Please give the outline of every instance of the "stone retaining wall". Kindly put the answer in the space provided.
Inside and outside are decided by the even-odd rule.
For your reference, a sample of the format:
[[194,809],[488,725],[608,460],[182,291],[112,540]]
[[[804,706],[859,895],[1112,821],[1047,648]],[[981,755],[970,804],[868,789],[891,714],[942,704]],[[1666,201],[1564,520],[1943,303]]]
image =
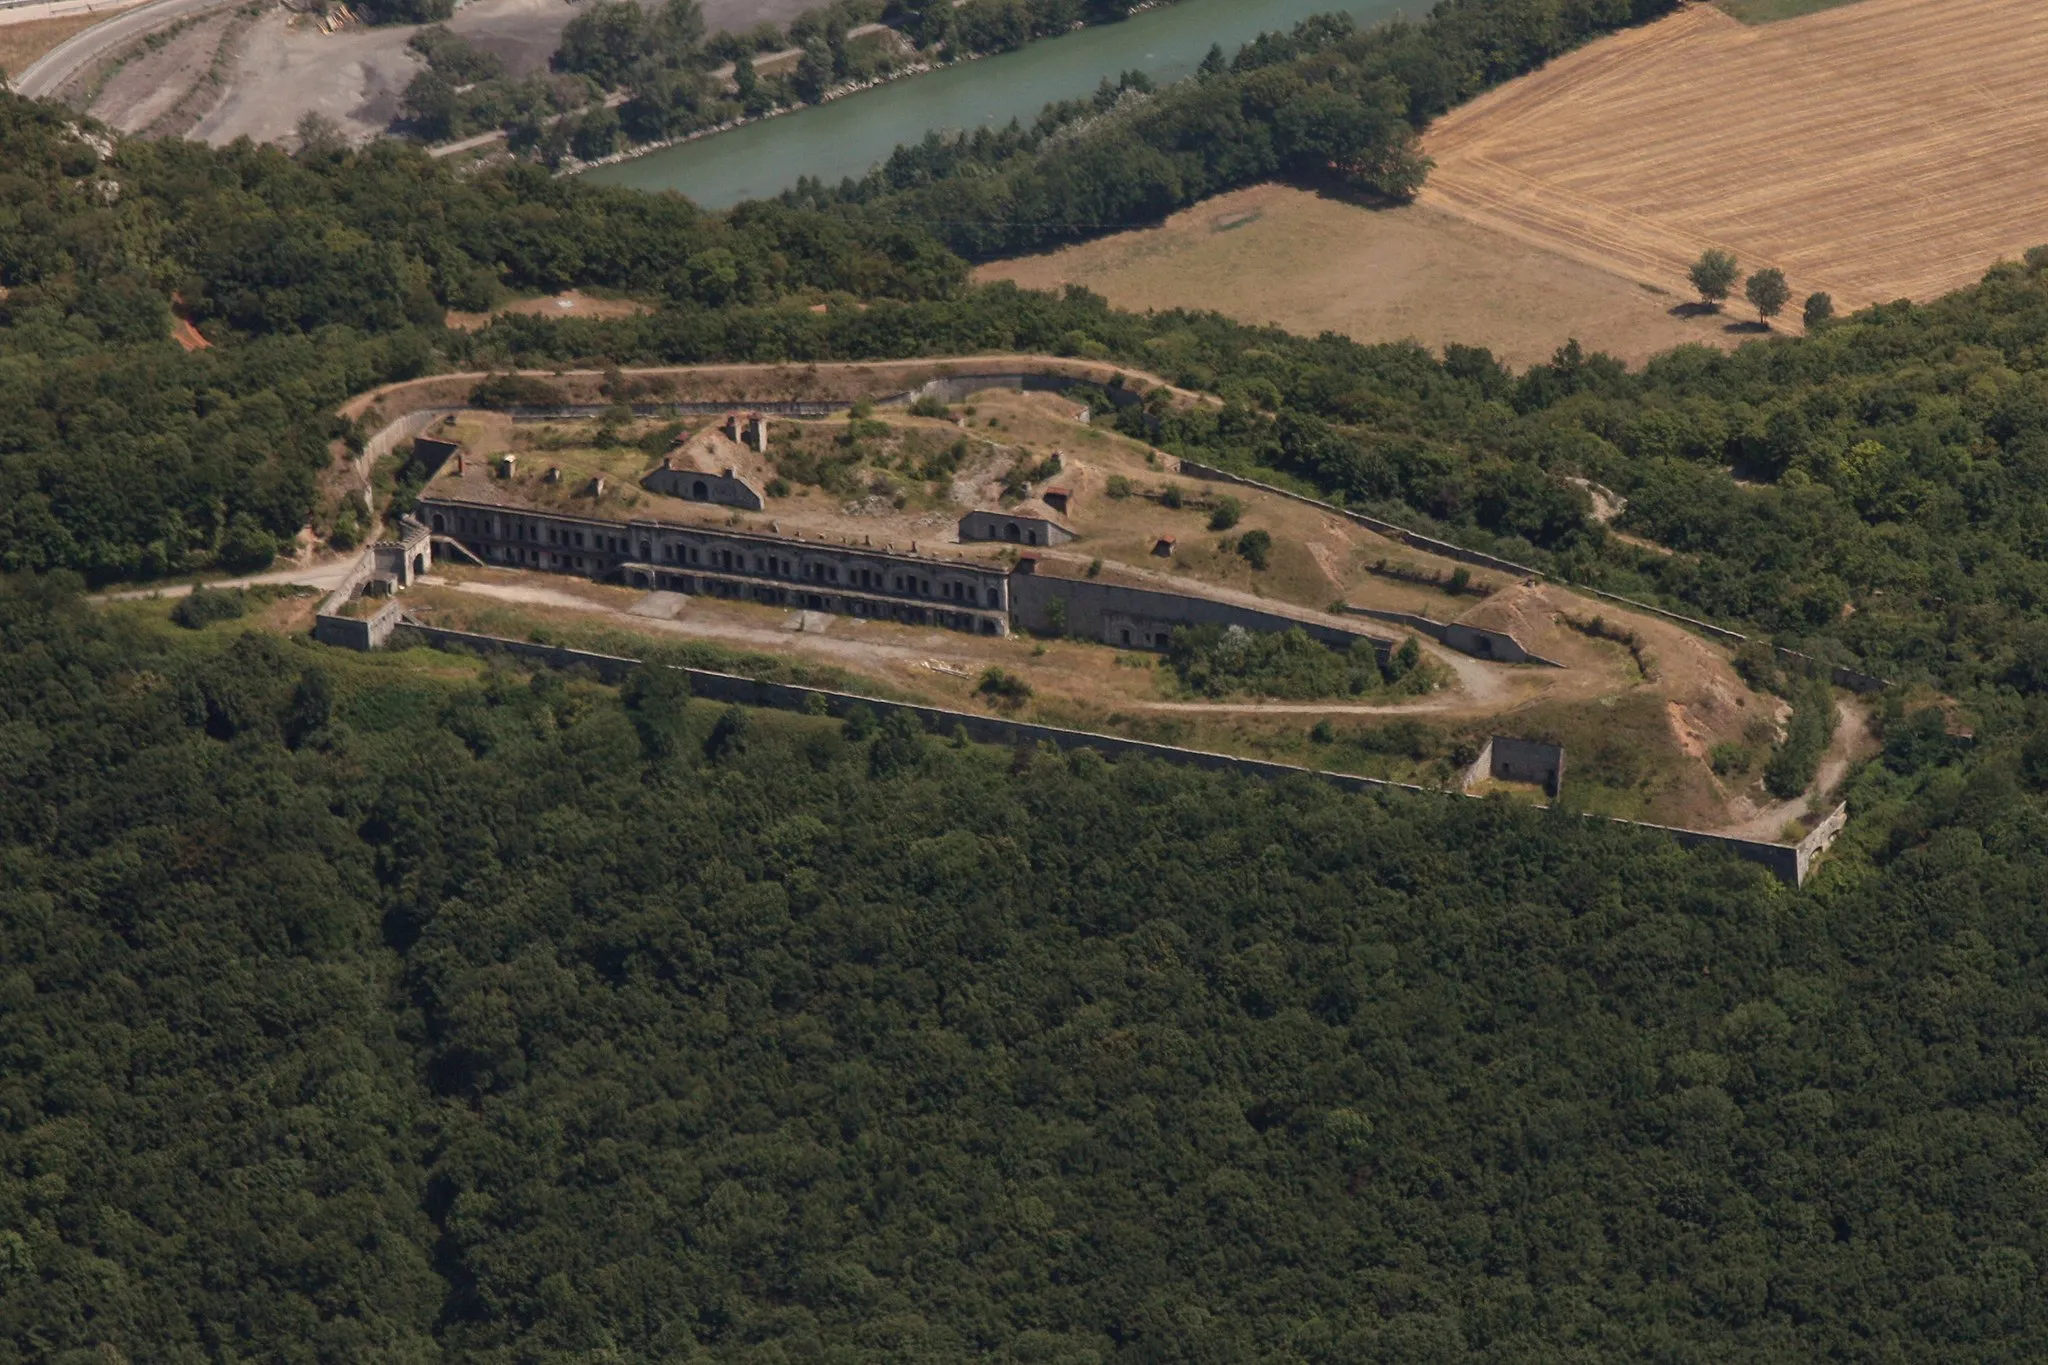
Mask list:
[[1344,610],[1349,613],[1410,628],[1462,653],[1478,658],[1505,663],[1526,663],[1558,668],[1565,665],[1531,653],[1510,633],[1457,623],[1440,622],[1418,614],[1363,607],[1346,603]]
[[[1419,795],[1458,796],[1435,789],[1350,774],[1323,772],[1288,764],[1155,743],[792,684],[776,683],[713,671],[684,668],[694,696],[718,702],[801,712],[817,711],[840,718],[857,705],[881,714],[895,709],[913,714],[928,732],[946,734],[962,730],[971,742],[1008,746],[1048,743],[1065,752],[1088,747],[1109,758],[1146,757],[1208,771],[1233,772],[1268,779],[1309,776],[1351,792],[1400,792]],[[1797,847],[1620,819],[1613,822],[1669,835],[1685,846],[1715,846],[1762,865],[1792,887],[1802,884],[1817,859],[1846,825],[1847,811],[1843,805]],[[634,659],[430,626],[406,618],[403,627],[430,646],[482,653],[500,653],[552,667],[588,667],[606,682],[617,683],[643,663]]]

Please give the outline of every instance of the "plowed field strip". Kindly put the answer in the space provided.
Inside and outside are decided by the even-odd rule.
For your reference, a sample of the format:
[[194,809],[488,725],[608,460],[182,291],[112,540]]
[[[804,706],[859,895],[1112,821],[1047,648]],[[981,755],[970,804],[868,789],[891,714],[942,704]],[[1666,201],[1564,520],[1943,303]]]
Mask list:
[[2031,0],[1867,0],[1754,30],[1703,6],[1588,47],[1445,116],[1429,133],[1424,148],[1438,162],[1424,200],[1525,240],[1681,292],[1687,267],[1708,245],[1729,249],[1750,269],[1773,263],[1786,271],[1798,293],[1825,288],[1850,307],[1902,296],[1927,297],[1970,283],[1993,261],[2048,240],[2048,2]]

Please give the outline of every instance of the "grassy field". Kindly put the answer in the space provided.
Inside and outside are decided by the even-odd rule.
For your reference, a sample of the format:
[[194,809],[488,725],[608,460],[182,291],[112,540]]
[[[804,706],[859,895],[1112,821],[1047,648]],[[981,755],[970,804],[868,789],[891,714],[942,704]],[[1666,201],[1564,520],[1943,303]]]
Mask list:
[[1644,289],[1633,281],[1426,206],[1374,209],[1270,184],[1222,196],[1174,216],[1158,228],[1128,232],[1043,255],[985,265],[976,275],[1045,289],[1078,283],[1132,310],[1215,309],[1240,320],[1314,335],[1332,329],[1364,342],[1415,340],[1436,349],[1449,342],[1486,346],[1518,367],[1547,360],[1568,337],[1634,362],[1686,342],[1731,343],[1724,320],[1673,315],[1681,299]]
[[1592,45],[1453,111],[1430,130],[1424,147],[1437,163],[1422,201],[1508,235],[1685,295],[1687,267],[1709,246],[1732,251],[1747,271],[1771,265],[1785,270],[1797,301],[1813,290],[1831,292],[1838,307],[1941,295],[1977,280],[1990,265],[2048,239],[2040,208],[2048,177],[2048,9],[2037,0],[1946,0],[1937,9],[1920,0],[1863,0],[1783,24],[1748,28],[1716,8],[1698,7]]
[[105,11],[0,25],[0,73],[18,73],[62,42],[108,17]]

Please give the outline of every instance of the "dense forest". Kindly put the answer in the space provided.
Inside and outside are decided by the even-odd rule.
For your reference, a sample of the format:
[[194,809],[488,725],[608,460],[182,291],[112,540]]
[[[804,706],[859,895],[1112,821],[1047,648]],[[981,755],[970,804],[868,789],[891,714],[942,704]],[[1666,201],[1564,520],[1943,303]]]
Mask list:
[[55,576],[0,588],[0,1360],[963,1360],[1067,1361],[2030,1358],[2047,1332],[2042,935],[2048,772],[2006,746],[1960,755],[1934,731],[1902,725],[1855,790],[1862,826],[1816,889],[1791,894],[1758,870],[1613,827],[1494,802],[1360,797],[1133,764],[959,747],[911,728],[726,711],[647,674],[625,687],[341,655],[228,623],[180,633],[150,608],[88,609]]

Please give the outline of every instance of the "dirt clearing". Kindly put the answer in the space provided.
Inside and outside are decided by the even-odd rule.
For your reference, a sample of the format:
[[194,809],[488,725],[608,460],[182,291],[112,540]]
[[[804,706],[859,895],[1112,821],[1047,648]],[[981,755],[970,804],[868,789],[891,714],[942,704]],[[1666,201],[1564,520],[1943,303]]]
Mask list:
[[451,311],[446,315],[446,325],[456,330],[479,331],[495,317],[509,315],[570,318],[617,319],[653,311],[648,305],[627,299],[593,297],[576,289],[557,294],[509,301],[489,314]]
[[1175,215],[1158,228],[1128,232],[1043,255],[984,265],[977,279],[1008,279],[1036,289],[1081,284],[1126,310],[1213,309],[1250,324],[1276,324],[1304,336],[1332,329],[1365,343],[1414,339],[1435,349],[1451,342],[1485,346],[1518,368],[1549,359],[1567,337],[1635,363],[1685,342],[1734,343],[1722,320],[1679,317],[1669,311],[1684,300],[1425,205],[1370,209],[1280,185],[1264,185],[1218,197]]
[[216,66],[223,48],[248,22],[225,10],[194,21],[152,51],[145,48],[114,71],[101,88],[89,111],[93,117],[128,133],[179,133],[189,126],[212,98],[211,83]]
[[[1865,0],[1764,27],[1746,27],[1715,8],[1695,7],[1655,24],[1605,39],[1455,110],[1430,129],[1424,148],[1437,163],[1421,202],[1489,228],[1686,296],[1686,267],[1710,246],[1733,251],[1746,272],[1771,264],[1785,270],[1796,300],[1822,290],[1849,308],[1902,297],[1929,298],[1971,284],[1992,264],[2048,239],[2042,208],[2048,174],[2048,7],[2038,0]],[[1748,319],[1748,308],[1733,305],[1730,319]]]

